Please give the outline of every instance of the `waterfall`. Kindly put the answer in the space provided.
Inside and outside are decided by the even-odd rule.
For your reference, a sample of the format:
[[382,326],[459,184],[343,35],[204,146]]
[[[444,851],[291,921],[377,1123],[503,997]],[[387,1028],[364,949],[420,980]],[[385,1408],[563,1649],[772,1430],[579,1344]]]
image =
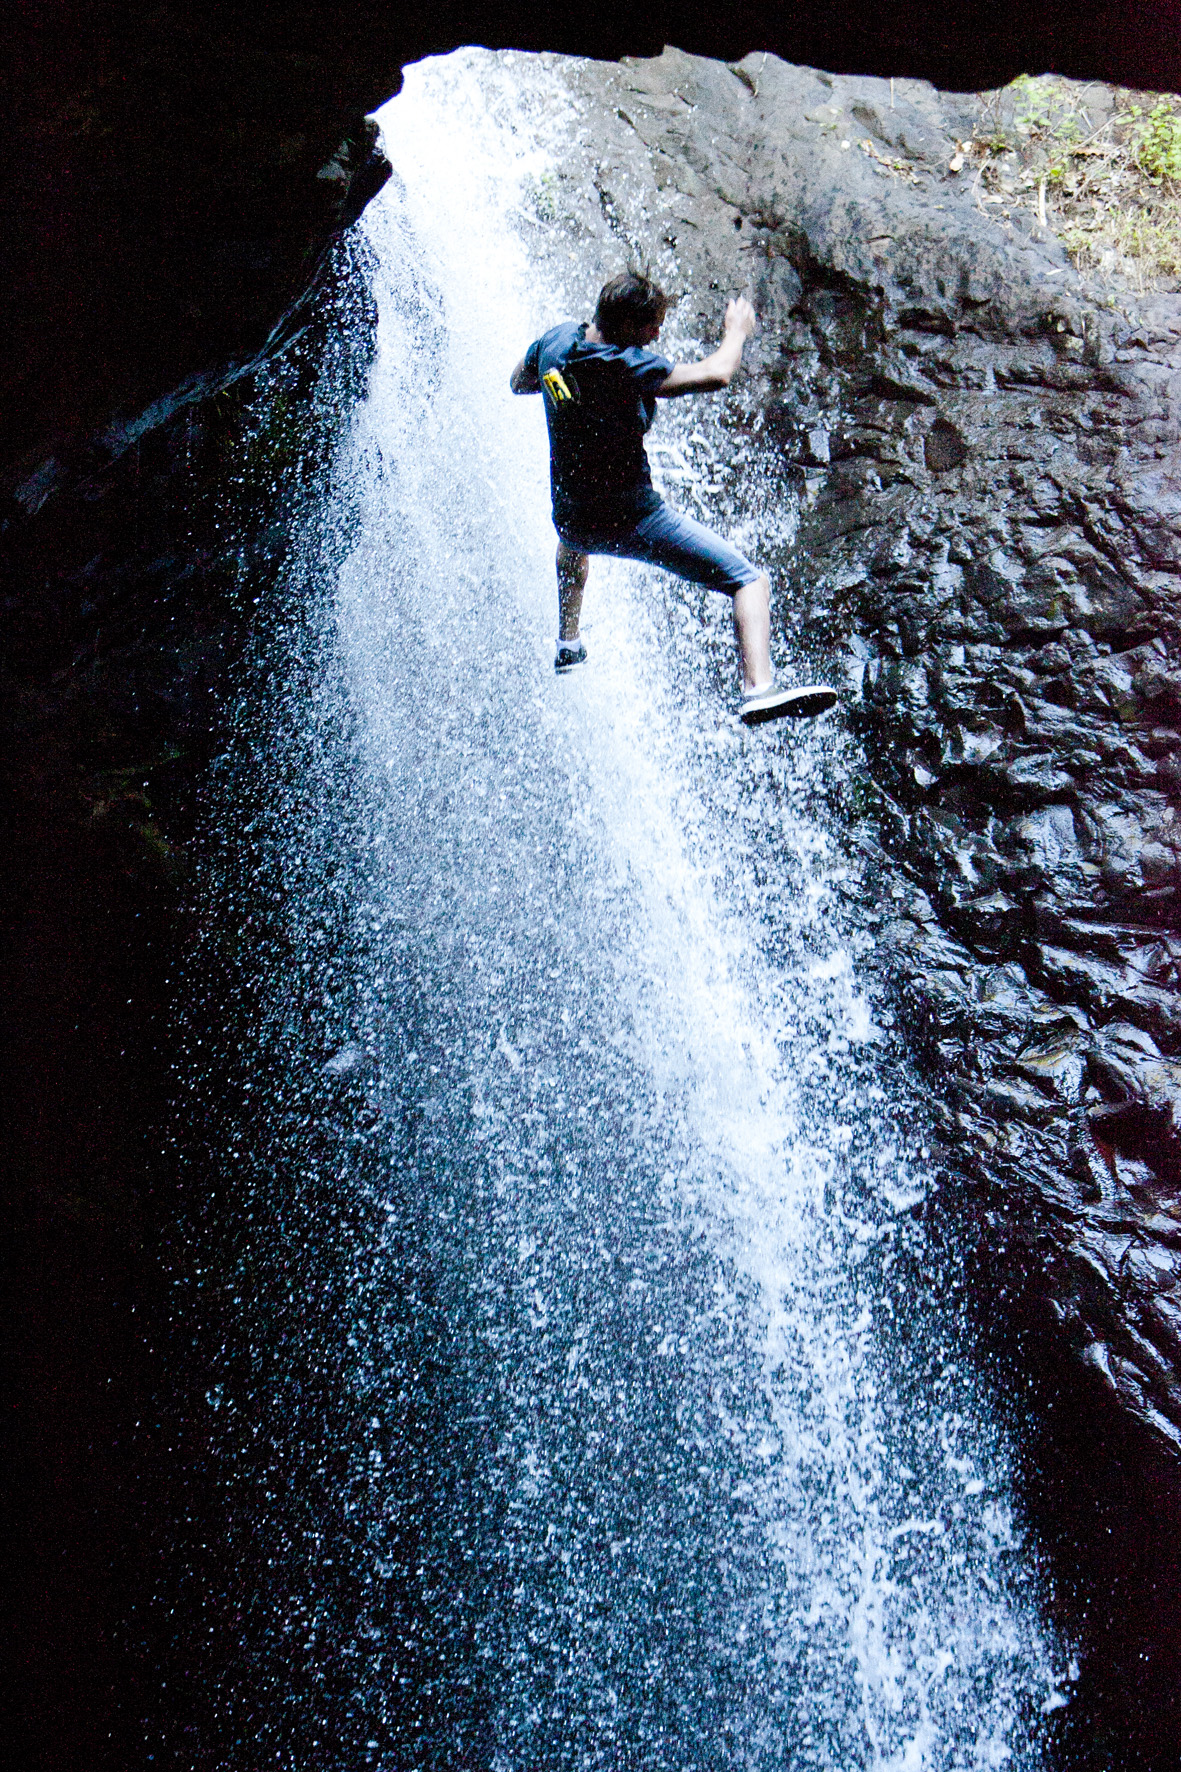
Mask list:
[[[583,301],[592,276],[571,248],[569,288],[532,252],[522,206],[581,119],[555,60],[470,52],[414,68],[380,119],[396,176],[367,214],[379,354],[336,473],[355,508],[319,681],[304,687],[304,718],[348,729],[350,815],[337,825],[329,764],[274,841],[292,869],[338,846],[347,901],[318,1035],[268,1035],[265,1080],[293,1167],[320,1174],[328,1159],[301,1155],[289,1100],[339,1087],[339,1105],[321,1110],[338,1166],[328,1207],[284,1208],[257,1153],[248,1197],[269,1226],[251,1272],[287,1273],[289,1340],[261,1333],[258,1302],[236,1297],[258,1357],[239,1385],[238,1413],[270,1409],[266,1459],[242,1428],[225,1464],[273,1473],[234,1517],[253,1566],[254,1646],[232,1676],[235,1751],[216,1764],[400,1768],[960,1768],[1040,1765],[1043,1716],[1066,1701],[1066,1658],[1012,1503],[1010,1433],[951,1299],[955,1256],[929,1247],[922,1208],[933,1183],[917,1088],[864,975],[869,940],[839,890],[853,867],[831,808],[833,784],[861,765],[841,722],[749,732],[733,718],[737,673],[725,602],[626,563],[593,562],[584,623],[589,663],[561,680],[550,664],[557,616],[541,402],[510,396],[507,375],[532,337]],[[667,488],[767,555],[791,542],[792,502],[754,428],[688,402],[656,421]],[[316,966],[299,894],[288,892],[292,944],[260,981],[260,1023],[283,1030],[300,954]]]

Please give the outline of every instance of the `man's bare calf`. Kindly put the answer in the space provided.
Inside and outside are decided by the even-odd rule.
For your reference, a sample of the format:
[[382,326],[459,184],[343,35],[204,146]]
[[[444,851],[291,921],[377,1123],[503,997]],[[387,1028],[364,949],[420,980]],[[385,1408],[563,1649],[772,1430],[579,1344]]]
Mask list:
[[[773,680],[770,652],[770,583],[765,574],[739,588],[732,596],[733,619],[743,673],[744,691],[749,694],[769,688]],[[559,605],[559,644],[572,644],[578,640],[581,610],[590,564],[589,556],[575,551],[559,540],[556,559]]]

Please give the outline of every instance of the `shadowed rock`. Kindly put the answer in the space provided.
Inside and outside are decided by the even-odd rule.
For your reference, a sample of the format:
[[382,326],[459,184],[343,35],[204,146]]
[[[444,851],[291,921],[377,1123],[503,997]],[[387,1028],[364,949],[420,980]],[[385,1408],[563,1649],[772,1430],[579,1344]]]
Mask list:
[[[747,1],[723,9],[663,0],[633,16],[558,2],[536,9],[470,0],[415,10],[384,0],[290,6],[222,0],[205,8],[58,0],[12,10],[0,36],[6,74],[6,151],[0,171],[5,260],[0,313],[0,518],[34,509],[56,489],[102,466],[183,405],[220,389],[289,336],[327,244],[359,211],[385,176],[365,116],[399,89],[404,64],[468,43],[600,57],[657,53],[665,43],[731,61],[755,49],[845,71],[924,76],[944,85],[979,89],[1043,67],[1167,90],[1181,84],[1175,0],[1108,0],[1026,7],[932,0],[806,8]],[[890,142],[909,152],[896,128]]]
[[[586,291],[632,247],[675,258],[683,328],[707,334],[722,290],[747,286],[764,318],[746,382],[751,411],[795,475],[804,508],[792,579],[782,590],[803,638],[848,653],[876,787],[858,833],[876,887],[881,934],[945,1088],[936,1108],[950,1146],[990,1185],[986,1238],[1025,1237],[1066,1335],[1133,1417],[1173,1448],[1181,1437],[1181,1019],[1176,1008],[1181,692],[1178,297],[1090,289],[1030,211],[987,210],[953,161],[980,121],[980,102],[904,79],[830,77],[746,51],[757,42],[807,60],[985,85],[1028,65],[1176,86],[1175,35],[1134,8],[1045,9],[1027,25],[991,8],[905,7],[850,32],[848,14],[780,42],[757,10],[740,13],[725,44],[690,13],[644,15],[643,39],[548,14],[527,44],[607,55],[658,49],[665,35],[742,60],[730,67],[671,52],[654,61],[570,70],[594,128],[594,167],[571,170],[558,220],[579,238]],[[202,17],[39,8],[13,82],[3,369],[13,642],[6,663],[45,698],[20,704],[21,873],[14,901],[39,906],[21,965],[32,1012],[8,1029],[22,1065],[45,1018],[25,1136],[43,1163],[18,1179],[37,1190],[46,1250],[62,1251],[61,1198],[88,1200],[93,1149],[130,1194],[146,1185],[136,1137],[101,1130],[150,1113],[128,1083],[122,1048],[149,1055],[148,1009],[125,1007],[149,964],[131,945],[132,911],[108,919],[103,880],[130,895],[152,822],[125,784],[97,804],[96,830],[126,819],[128,842],[82,876],[97,911],[69,946],[78,840],[45,843],[35,820],[57,793],[59,823],[74,711],[104,745],[153,709],[152,768],[178,734],[203,733],[210,689],[250,620],[196,556],[182,518],[191,451],[184,408],[212,435],[210,395],[294,336],[323,253],[386,175],[363,113],[396,89],[402,60],[464,40],[524,43],[521,21],[443,11],[413,36],[379,4],[360,11],[216,9]],[[77,1539],[91,1536],[95,1452],[111,1435],[50,1361],[44,1392],[64,1395],[61,1460],[83,1495]],[[82,1105],[70,1031],[104,966],[117,978],[94,1013],[106,1060]],[[108,1315],[111,1262],[88,1252],[90,1291],[70,1280],[81,1327]]]
[[1181,1203],[1177,1168],[1181,1102],[1178,912],[1181,908],[1179,446],[1181,297],[1086,285],[1051,232],[1018,205],[989,203],[951,164],[981,125],[982,101],[911,82],[832,76],[755,55],[730,68],[670,51],[653,61],[569,68],[595,158],[590,182],[579,149],[560,170],[534,240],[539,254],[575,239],[585,300],[621,255],[647,260],[680,296],[675,321],[692,336],[710,337],[722,290],[747,288],[762,315],[743,383],[750,422],[772,438],[802,494],[802,522],[781,598],[800,639],[847,652],[878,799],[860,840],[875,882],[881,937],[943,1086],[938,1112],[957,1163],[968,1162],[1002,1201],[992,1236],[1026,1242],[1073,1345],[1139,1420],[1174,1450],[1181,1445]]

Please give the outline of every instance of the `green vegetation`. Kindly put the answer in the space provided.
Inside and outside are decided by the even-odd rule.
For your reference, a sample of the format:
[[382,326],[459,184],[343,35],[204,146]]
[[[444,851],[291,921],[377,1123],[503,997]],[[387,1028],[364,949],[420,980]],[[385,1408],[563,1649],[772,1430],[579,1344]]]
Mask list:
[[1140,291],[1181,289],[1181,100],[1171,95],[1144,94],[1051,76],[1021,76],[997,92],[981,95],[981,117],[970,142],[960,143],[952,169],[971,171],[976,201],[996,207],[1006,217],[1023,208],[1032,211],[1042,226],[1058,235],[1080,271]]
[[552,224],[558,219],[558,175],[553,169],[547,169],[536,179],[529,182],[522,194],[526,209],[531,212],[534,218],[544,224]]
[[[1082,131],[1068,92],[1063,90],[1063,84],[1049,77],[1035,78],[1021,74],[1011,84],[1009,90],[1012,95],[1014,124],[1017,134],[1025,136],[1053,136],[1062,143],[1079,139]],[[1002,131],[1002,144],[1007,144]]]
[[[1137,140],[1136,161],[1141,170],[1154,182],[1181,180],[1181,114],[1174,110],[1172,102],[1162,98],[1151,110]],[[1132,106],[1134,114],[1140,107]]]

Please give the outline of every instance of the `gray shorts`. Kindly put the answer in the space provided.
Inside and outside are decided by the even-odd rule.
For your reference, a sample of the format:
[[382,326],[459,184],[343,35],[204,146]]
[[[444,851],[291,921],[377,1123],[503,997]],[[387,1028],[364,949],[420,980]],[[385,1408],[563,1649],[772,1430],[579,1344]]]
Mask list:
[[763,574],[729,542],[694,519],[672,509],[664,503],[629,530],[585,530],[566,525],[558,530],[560,540],[577,553],[610,555],[656,565],[694,583],[732,595],[739,589]]

